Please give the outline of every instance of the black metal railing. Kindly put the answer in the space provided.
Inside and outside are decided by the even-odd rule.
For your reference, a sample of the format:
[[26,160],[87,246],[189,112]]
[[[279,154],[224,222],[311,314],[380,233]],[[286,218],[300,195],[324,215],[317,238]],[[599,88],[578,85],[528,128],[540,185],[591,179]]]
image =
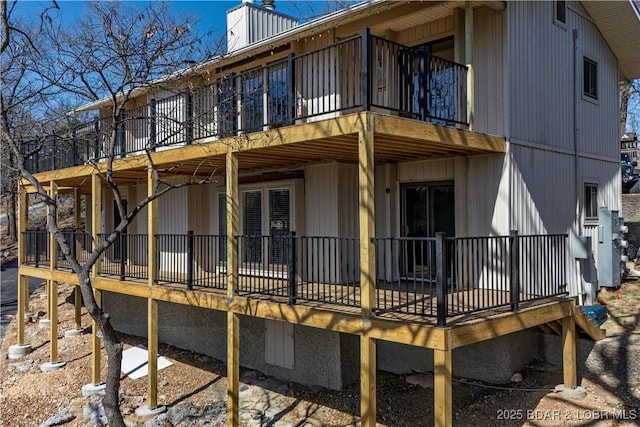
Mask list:
[[[519,236],[515,231],[508,236],[482,237],[446,237],[442,232],[433,237],[413,237],[373,238],[376,255],[377,281],[375,309],[378,313],[389,312],[434,317],[440,326],[446,325],[447,318],[502,307],[517,311],[522,303],[567,294],[568,236],[563,234]],[[290,233],[278,235],[237,235],[238,269],[238,293],[242,295],[262,295],[285,298],[290,305],[302,301],[360,307],[360,242],[358,238],[300,236]],[[156,261],[158,283],[184,284],[190,290],[196,287],[226,289],[227,270],[226,265],[226,235],[197,235],[190,231],[185,234],[161,234],[155,236],[157,244]],[[100,273],[125,278],[148,279],[148,234],[121,234],[105,252]],[[50,259],[47,230],[26,230],[24,236],[26,247],[25,265],[48,267]],[[91,248],[91,236],[83,232],[66,231],[65,236],[82,263]],[[69,268],[67,261],[59,257],[57,268]]]
[[383,312],[397,312],[436,317],[438,325],[445,326],[447,317],[507,306],[517,311],[521,302],[567,294],[567,235],[548,235],[520,236],[514,231],[509,236],[487,237],[446,237],[440,233],[434,238],[373,238],[376,247],[378,276],[381,281],[377,291],[377,309]]
[[[148,250],[148,234],[140,234],[122,233],[116,239],[113,244],[108,247],[103,254],[101,266],[101,274],[119,276],[120,280],[125,280],[126,278],[143,279],[148,279],[148,270],[147,266]],[[99,234],[99,238],[102,240],[106,239],[107,234]]]
[[49,234],[47,230],[41,229],[34,229],[30,230],[23,231],[23,240],[25,244],[25,255],[24,264],[27,265],[37,267],[48,267],[50,263],[49,242],[48,238]]
[[315,50],[295,55],[235,74],[231,73],[201,86],[181,90],[163,98],[150,98],[146,104],[123,110],[117,114],[80,124],[74,123],[53,135],[23,141],[22,148],[27,157],[26,164],[29,171],[38,172],[78,165],[102,159],[112,153],[117,158],[163,147],[187,144],[207,138],[219,138],[330,117],[354,111],[377,111],[444,125],[466,124],[466,67],[428,53],[424,47],[409,47],[372,35],[366,27],[361,34]]
[[[87,261],[92,249],[92,235],[85,231],[72,231],[66,230],[62,232],[72,254],[74,254],[76,260],[82,265]],[[57,267],[60,269],[71,270],[71,265],[68,261],[60,248],[57,248]]]
[[158,283],[171,283],[184,284],[190,290],[196,287],[226,289],[226,236],[212,235],[197,235],[190,231],[186,234],[164,234],[156,235],[158,251],[157,264],[158,268],[157,279]]
[[355,238],[298,236],[293,233],[288,235],[274,236],[238,236],[239,274],[240,278],[238,291],[242,294],[258,294],[288,298],[289,303],[293,304],[297,301],[310,301],[351,306],[359,306],[359,240]]

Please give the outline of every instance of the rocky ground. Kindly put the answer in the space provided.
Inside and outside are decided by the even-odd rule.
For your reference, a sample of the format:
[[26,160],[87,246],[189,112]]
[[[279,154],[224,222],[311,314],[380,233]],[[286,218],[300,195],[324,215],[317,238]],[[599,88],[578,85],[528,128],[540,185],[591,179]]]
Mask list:
[[[82,311],[84,334],[66,339],[63,332],[74,327],[73,287],[61,284],[58,293],[58,339],[59,359],[68,363],[62,369],[47,373],[41,372],[38,366],[49,361],[49,329],[39,326],[39,319],[45,316],[46,302],[42,285],[31,297],[26,335],[34,351],[22,360],[7,360],[7,349],[16,339],[15,321],[10,323],[0,350],[0,426],[92,426],[100,423],[99,398],[81,397],[80,390],[90,380],[90,332],[88,315]],[[454,426],[640,426],[640,378],[628,369],[614,375],[587,373],[580,380],[588,395],[580,400],[563,397],[551,391],[555,385],[562,383],[562,372],[534,362],[513,378],[512,383],[497,387],[456,378],[453,386]],[[121,409],[129,426],[224,426],[226,422],[226,383],[224,363],[206,356],[160,344],[160,353],[174,364],[159,372],[159,402],[167,406],[168,412],[155,418],[141,419],[133,413],[146,400],[146,378],[134,380],[123,376],[121,391]],[[339,392],[282,382],[251,370],[242,370],[241,375],[241,422],[243,426],[354,426],[359,424],[359,385],[355,384]],[[378,372],[378,421],[380,426],[433,426],[432,375],[417,373],[402,376]],[[630,279],[618,290],[602,292],[598,298],[607,306],[610,317],[605,325],[609,337],[600,348],[625,342],[640,342],[640,279]],[[625,195],[623,213],[630,228],[629,240],[640,243],[640,195]],[[144,339],[123,335],[127,347],[144,343]]]
[[[74,328],[73,286],[60,285],[58,296],[59,320],[59,358],[67,362],[66,366],[54,372],[42,373],[38,367],[49,360],[49,329],[38,326],[38,320],[45,315],[46,304],[41,287],[33,293],[29,309],[32,314],[26,328],[27,339],[35,350],[23,360],[6,360],[8,346],[15,342],[15,322],[10,323],[1,349],[0,374],[0,426],[58,425],[42,423],[57,415],[69,426],[94,426],[99,414],[90,411],[99,401],[94,397],[81,397],[80,388],[90,380],[90,335],[88,327],[81,336],[65,338],[64,331]],[[521,380],[496,388],[481,384],[474,384],[457,377],[453,387],[455,426],[553,426],[560,425],[631,426],[640,424],[640,378],[626,378],[622,389],[606,376],[585,375],[580,381],[588,396],[581,400],[565,398],[550,391],[556,385],[562,383],[562,373],[538,364],[521,371]],[[121,408],[129,425],[150,426],[225,426],[226,390],[225,365],[212,358],[161,344],[160,353],[175,364],[159,372],[159,402],[167,406],[169,412],[156,418],[142,419],[135,415],[134,409],[146,403],[146,378],[135,380],[124,377],[121,390]],[[359,385],[355,384],[342,391],[333,391],[282,382],[250,370],[242,370],[240,398],[242,426],[356,426],[359,419]],[[432,377],[426,373],[402,376],[380,372],[378,378],[378,422],[385,426],[428,426],[433,424]],[[640,281],[629,281],[618,291],[601,295],[613,317],[606,324],[614,334],[629,336],[640,332]],[[127,346],[145,343],[143,339],[124,336]],[[83,310],[82,325],[89,325],[88,314]]]

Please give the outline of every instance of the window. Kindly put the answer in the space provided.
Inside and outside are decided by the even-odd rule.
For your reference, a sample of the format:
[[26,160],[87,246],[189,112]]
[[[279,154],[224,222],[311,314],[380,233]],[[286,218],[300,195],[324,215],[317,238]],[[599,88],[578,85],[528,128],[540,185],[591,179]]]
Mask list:
[[555,16],[554,14],[555,23],[565,27],[566,23],[566,2],[564,1],[556,1],[554,2],[555,10]]
[[598,188],[597,184],[593,183],[585,183],[584,190],[584,220],[597,220],[598,216],[598,205],[597,198]]
[[598,99],[597,81],[598,83],[597,74],[597,63],[594,61],[586,57],[583,57],[583,94],[587,97],[594,99]]

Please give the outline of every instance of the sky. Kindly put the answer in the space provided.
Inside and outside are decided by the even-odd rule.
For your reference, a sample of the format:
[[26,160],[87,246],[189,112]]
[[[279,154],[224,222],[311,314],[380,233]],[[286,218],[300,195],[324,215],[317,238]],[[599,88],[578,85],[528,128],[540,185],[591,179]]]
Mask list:
[[[216,34],[223,35],[226,28],[226,11],[240,4],[241,0],[228,1],[208,0],[176,0],[170,2],[172,11],[177,16],[183,15],[196,18],[197,22],[194,28],[201,33],[212,31]],[[324,0],[301,1],[285,0],[275,0],[276,11],[287,14],[299,19],[306,20],[324,11],[328,2]],[[86,2],[78,0],[63,0],[57,2],[60,9],[50,11],[49,15],[54,19],[61,19],[70,22],[83,15]],[[19,0],[15,12],[22,16],[37,16],[48,6],[53,4],[49,1],[39,0]],[[255,4],[261,4],[261,0],[256,0]],[[147,2],[137,1],[142,4]]]

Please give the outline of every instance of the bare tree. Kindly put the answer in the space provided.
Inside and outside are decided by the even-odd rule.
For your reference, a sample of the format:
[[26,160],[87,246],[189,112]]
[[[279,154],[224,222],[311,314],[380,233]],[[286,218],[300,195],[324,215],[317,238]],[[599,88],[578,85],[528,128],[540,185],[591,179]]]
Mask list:
[[[171,170],[163,170],[153,164],[151,153],[154,147],[150,143],[138,148],[146,154],[153,178],[152,191],[128,211],[114,169],[114,162],[122,154],[119,133],[126,121],[125,112],[131,100],[142,92],[159,87],[170,88],[172,82],[190,78],[189,68],[184,68],[184,59],[200,60],[209,56],[210,52],[200,50],[201,46],[220,46],[220,43],[204,43],[200,36],[192,31],[188,22],[178,21],[169,14],[168,6],[165,2],[151,3],[140,9],[130,2],[95,2],[89,5],[83,19],[75,25],[65,25],[46,18],[34,33],[12,24],[10,12],[16,3],[9,5],[1,0],[3,79],[16,88],[37,80],[40,86],[38,91],[28,99],[40,99],[48,109],[33,117],[30,127],[19,124],[18,104],[27,105],[21,97],[7,98],[3,89],[1,138],[10,151],[12,169],[33,188],[35,195],[48,206],[46,228],[53,235],[62,253],[77,276],[85,307],[102,335],[108,357],[106,388],[103,404],[111,426],[125,426],[119,407],[120,370],[123,344],[111,324],[109,315],[100,308],[94,296],[90,272],[108,248],[115,242],[133,220],[148,204],[175,188],[212,182],[213,167],[205,173],[194,173],[187,179],[178,182],[161,178],[171,172],[179,169],[181,165],[172,165]],[[79,260],[57,222],[58,202],[46,189],[29,167],[30,158],[46,146],[44,135],[61,134],[72,128],[77,121],[67,115],[56,115],[50,98],[62,99],[66,102],[77,103],[101,100],[102,112],[101,117],[102,129],[98,156],[88,156],[87,161],[94,166],[95,172],[112,193],[121,221],[103,238],[95,242],[85,262]],[[191,118],[169,111],[164,111],[172,126],[160,136],[169,139],[174,132],[182,132]],[[4,63],[5,54],[14,61],[12,71],[5,74]],[[32,126],[47,116],[47,128],[40,131]],[[27,46],[29,51],[17,52]],[[40,49],[45,44],[46,53]]]
[[636,131],[636,132],[640,130],[640,78],[632,81],[627,80],[620,82],[620,95],[621,99],[620,110],[620,125],[621,135],[629,128]]
[[13,18],[16,2],[1,1],[0,6],[1,25],[2,29],[0,87],[0,124],[2,144],[0,148],[0,155],[2,170],[2,199],[7,211],[9,243],[17,241],[16,210],[17,182],[20,176],[15,164],[17,160],[8,143],[9,139],[19,146],[21,137],[27,129],[35,136],[34,130],[45,125],[46,120],[44,113],[52,96],[59,93],[59,89],[50,83],[38,78],[31,65],[35,62],[42,60],[47,49],[37,48],[34,42],[43,32],[43,24],[48,10],[58,7],[55,2],[51,2],[50,6],[43,9],[42,15],[34,21],[23,20],[19,21]]

